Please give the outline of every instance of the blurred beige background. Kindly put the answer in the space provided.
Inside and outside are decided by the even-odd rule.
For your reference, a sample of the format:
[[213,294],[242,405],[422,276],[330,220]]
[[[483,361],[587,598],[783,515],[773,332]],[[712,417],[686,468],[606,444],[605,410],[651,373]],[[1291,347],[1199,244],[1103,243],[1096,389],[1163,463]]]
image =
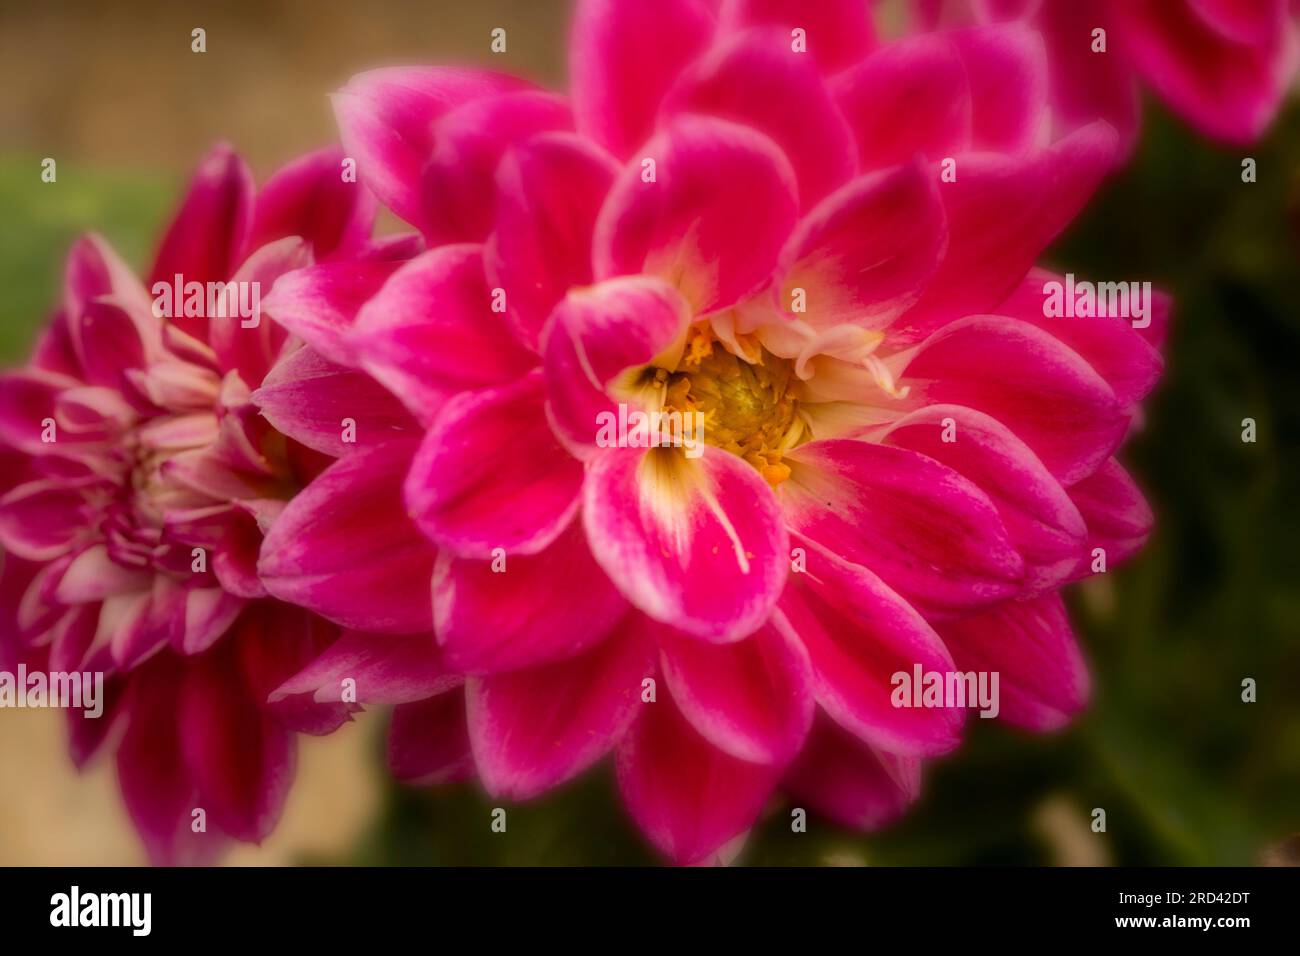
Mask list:
[[[335,134],[327,96],[357,71],[381,65],[455,63],[491,66],[553,86],[562,83],[569,0],[123,0],[0,0],[0,145],[6,152],[61,157],[74,161],[187,170],[214,141],[227,139],[249,158],[260,177],[299,152],[328,142]],[[489,51],[491,29],[507,29],[508,52],[498,55]],[[191,52],[191,30],[199,26],[207,31],[207,53]]]

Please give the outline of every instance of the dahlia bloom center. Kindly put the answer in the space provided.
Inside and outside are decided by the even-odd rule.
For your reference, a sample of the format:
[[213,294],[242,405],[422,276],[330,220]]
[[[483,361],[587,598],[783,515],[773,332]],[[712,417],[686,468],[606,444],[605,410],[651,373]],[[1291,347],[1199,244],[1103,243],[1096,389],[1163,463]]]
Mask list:
[[652,369],[654,388],[661,390],[658,405],[664,412],[703,416],[703,435],[705,442],[744,459],[757,469],[770,484],[776,486],[790,476],[790,468],[781,461],[783,454],[807,437],[805,425],[797,413],[796,380],[792,363],[758,347],[751,363],[723,347],[706,323],[692,329],[681,360],[673,370],[661,367]]

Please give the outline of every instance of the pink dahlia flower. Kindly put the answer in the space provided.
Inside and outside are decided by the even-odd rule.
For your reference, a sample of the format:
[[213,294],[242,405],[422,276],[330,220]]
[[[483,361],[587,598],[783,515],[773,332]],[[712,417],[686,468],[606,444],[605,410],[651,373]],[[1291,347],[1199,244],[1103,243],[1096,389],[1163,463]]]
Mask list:
[[[332,420],[334,444],[292,442],[271,423],[331,414],[333,407],[299,404],[322,394],[324,382],[346,391],[360,446],[413,423],[384,390],[314,354],[266,315],[214,316],[205,287],[211,281],[269,290],[280,275],[314,262],[402,254],[402,244],[370,245],[375,204],[367,192],[342,178],[338,149],[307,155],[274,175],[258,193],[243,161],[223,146],[203,161],[143,285],[100,237],[79,239],[68,257],[63,297],[28,366],[0,379],[0,431],[8,486],[0,504],[0,541],[5,551],[2,598],[6,656],[55,671],[99,671],[107,674],[108,708],[98,720],[73,712],[72,755],[79,765],[112,740],[124,802],[154,861],[209,859],[225,837],[259,842],[275,824],[293,777],[294,730],[325,733],[348,717],[343,703],[267,702],[271,692],[333,641],[339,628],[314,615],[270,598],[255,570],[263,532],[294,492],[349,446],[340,445],[339,418]],[[190,309],[167,298],[177,282],[206,284]],[[194,810],[203,809],[209,834],[196,833]],[[250,390],[260,386],[265,416],[250,402]],[[394,269],[397,263],[362,263],[354,268]],[[253,300],[236,292],[224,308]]]
[[[1058,119],[1067,129],[1100,117],[1110,121],[1130,143],[1138,131],[1138,84],[1145,84],[1187,120],[1208,135],[1231,144],[1255,141],[1270,124],[1300,67],[1300,37],[1291,0],[916,0],[921,25],[929,29],[942,22],[1024,20],[1043,33],[1049,56],[1053,106]],[[1105,52],[1095,50],[1097,29],[1105,30]]]
[[[1032,729],[1057,727],[1084,704],[1089,680],[1057,590],[1089,572],[1095,548],[1115,563],[1142,545],[1151,517],[1133,482],[1113,458],[1158,376],[1166,304],[1141,332],[1120,318],[1047,320],[1036,258],[1085,203],[1117,155],[1115,131],[1097,123],[1045,144],[1047,86],[1041,41],[1024,27],[985,27],[876,47],[863,4],[764,1],[635,3],[581,2],[573,33],[571,101],[494,74],[412,67],[359,75],[335,99],[345,147],[380,200],[423,232],[432,247],[388,276],[340,283],[336,266],[311,266],[283,280],[270,307],[323,353],[356,361],[403,400],[425,433],[337,462],[283,510],[264,542],[260,570],[270,592],[356,629],[278,693],[326,696],[341,676],[363,667],[380,697],[399,701],[389,742],[394,769],[405,779],[442,780],[475,770],[492,795],[526,799],[570,779],[613,750],[625,804],[654,845],[678,863],[714,859],[754,822],[778,787],[843,823],[873,827],[896,816],[917,794],[921,760],[958,745],[963,712],[891,706],[891,675],[901,671],[999,670],[1003,718]],[[651,411],[704,417],[703,448],[609,446],[608,416]],[[420,616],[421,575],[436,549],[429,616]],[[403,609],[403,622],[372,620],[388,606]],[[364,564],[348,553],[367,534]]]

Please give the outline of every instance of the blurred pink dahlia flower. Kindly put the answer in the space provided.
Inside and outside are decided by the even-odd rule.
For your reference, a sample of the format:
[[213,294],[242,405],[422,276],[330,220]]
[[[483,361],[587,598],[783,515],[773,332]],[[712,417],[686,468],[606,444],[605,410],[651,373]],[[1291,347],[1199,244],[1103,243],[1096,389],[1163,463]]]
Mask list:
[[[0,431],[7,487],[0,501],[0,539],[4,552],[0,663],[107,674],[107,708],[98,720],[73,711],[71,753],[79,766],[110,742],[127,809],[155,862],[209,860],[227,837],[258,842],[271,831],[293,779],[294,731],[327,733],[349,715],[344,703],[268,702],[269,694],[338,637],[338,627],[312,614],[270,598],[255,570],[263,533],[289,498],[337,455],[347,452],[333,407],[300,400],[324,394],[323,382],[344,393],[359,436],[357,446],[412,424],[404,409],[372,381],[314,355],[265,314],[234,315],[237,292],[212,312],[207,283],[269,290],[280,275],[311,263],[346,257],[356,268],[395,269],[396,263],[360,261],[401,254],[410,242],[370,243],[374,198],[341,175],[342,153],[336,148],[305,156],[277,172],[258,192],[242,159],[220,146],[201,164],[143,284],[102,239],[92,235],[76,241],[68,258],[62,299],[27,366],[0,377]],[[291,442],[270,422],[309,416],[332,421],[334,444]],[[250,390],[261,386],[262,411],[250,402]],[[199,808],[210,832],[196,834]],[[188,309],[190,284],[202,286]],[[167,298],[178,284],[184,298]]]
[[[877,46],[864,3],[590,1],[578,4],[571,47],[571,101],[497,74],[455,69],[391,68],[357,76],[334,98],[345,149],[381,202],[421,230],[431,248],[386,277],[321,263],[284,278],[267,307],[322,355],[361,366],[403,400],[424,434],[357,453],[331,466],[281,512],[264,541],[259,571],[270,592],[354,629],[276,695],[329,697],[340,677],[363,669],[375,700],[398,700],[389,743],[395,772],[425,782],[477,773],[492,795],[525,799],[564,782],[614,750],[624,802],[651,842],[675,862],[714,860],[753,824],[778,787],[842,823],[871,827],[895,817],[917,794],[921,759],[958,745],[964,711],[893,707],[890,676],[901,671],[998,670],[1004,719],[1034,729],[1057,727],[1085,703],[1089,681],[1057,590],[1089,572],[1095,548],[1117,562],[1142,545],[1151,513],[1114,456],[1160,373],[1165,300],[1140,332],[1122,318],[1046,319],[1037,257],[1078,212],[1117,157],[1116,133],[1102,122],[1046,142],[1048,85],[1041,39],[1023,26],[988,26]],[[703,416],[703,448],[609,446],[601,425],[630,412]],[[418,574],[433,560],[431,603]]]
[[1040,31],[1046,43],[1054,114],[1065,130],[1102,117],[1113,124],[1127,144],[1133,142],[1139,128],[1139,84],[1148,86],[1174,110],[1207,135],[1226,142],[1244,144],[1259,138],[1273,120],[1300,67],[1300,35],[1293,0],[915,0],[920,27],[931,30],[938,24],[970,21],[1022,20]]

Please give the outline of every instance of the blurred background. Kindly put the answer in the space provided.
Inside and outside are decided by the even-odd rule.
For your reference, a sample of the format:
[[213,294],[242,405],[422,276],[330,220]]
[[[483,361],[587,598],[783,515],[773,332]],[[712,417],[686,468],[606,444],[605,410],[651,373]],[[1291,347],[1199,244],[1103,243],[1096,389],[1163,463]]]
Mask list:
[[[1243,151],[1213,147],[1148,100],[1140,151],[1048,255],[1049,264],[1084,277],[1152,279],[1176,297],[1165,380],[1147,405],[1147,422],[1124,456],[1158,511],[1156,533],[1140,558],[1068,594],[1094,676],[1094,700],[1087,714],[1063,734],[1032,738],[991,722],[973,721],[968,742],[955,757],[931,766],[920,805],[892,830],[864,837],[813,819],[807,834],[790,834],[788,808],[776,807],[739,858],[749,864],[1244,864],[1300,861],[1300,105],[1294,98],[1264,142]],[[563,84],[567,0],[367,0],[231,0],[187,3],[0,0],[0,365],[19,364],[59,290],[64,252],[82,230],[100,231],[132,264],[143,268],[191,168],[218,139],[234,143],[262,180],[282,162],[333,137],[327,94],[360,69],[402,63],[488,63],[551,85]],[[489,802],[472,784],[428,791],[397,788],[383,770],[383,712],[373,712],[328,738],[302,740],[299,777],[280,827],[262,847],[238,847],[229,863],[504,864],[643,864],[654,860],[621,812],[607,768],[540,800],[511,808],[509,838],[488,831]],[[61,713],[0,710],[0,864],[143,864],[107,763],[78,776],[66,755]],[[489,55],[489,31],[507,28],[509,54]],[[39,181],[44,156],[58,160],[57,184]],[[1258,183],[1240,181],[1244,156],[1258,160]],[[190,30],[207,30],[207,53],[190,52]],[[1107,810],[1107,833],[1089,831],[1093,807]],[[1258,703],[1241,702],[1241,681],[1258,682]],[[1257,443],[1241,442],[1241,420],[1258,422]]]

